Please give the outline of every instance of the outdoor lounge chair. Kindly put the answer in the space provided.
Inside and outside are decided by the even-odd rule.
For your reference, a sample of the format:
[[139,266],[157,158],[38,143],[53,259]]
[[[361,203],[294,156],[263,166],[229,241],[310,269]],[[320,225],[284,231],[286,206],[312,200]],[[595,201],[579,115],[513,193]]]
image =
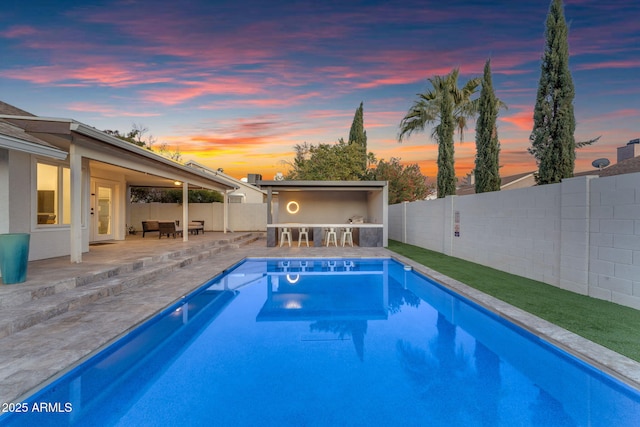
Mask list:
[[143,237],[144,237],[146,233],[153,232],[159,232],[159,222],[157,221],[148,220],[146,221],[142,221],[142,225]]
[[189,233],[198,235],[201,230],[204,235],[204,220],[191,220],[188,225],[188,229]]
[[183,231],[180,227],[178,227],[174,221],[158,221],[159,227],[159,239],[164,235],[176,237],[176,235],[182,235]]

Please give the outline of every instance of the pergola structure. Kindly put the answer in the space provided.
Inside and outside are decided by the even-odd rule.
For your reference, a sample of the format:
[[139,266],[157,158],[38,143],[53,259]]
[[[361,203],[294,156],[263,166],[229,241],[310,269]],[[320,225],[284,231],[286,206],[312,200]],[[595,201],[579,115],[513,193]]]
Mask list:
[[328,228],[350,227],[357,230],[356,239],[359,246],[376,247],[386,247],[388,243],[388,186],[386,181],[301,181],[286,180],[282,181],[260,181],[256,184],[267,191],[267,246],[274,246],[278,243],[279,231],[284,228],[291,229],[309,228],[312,233],[313,245],[318,246],[323,244],[323,229]]

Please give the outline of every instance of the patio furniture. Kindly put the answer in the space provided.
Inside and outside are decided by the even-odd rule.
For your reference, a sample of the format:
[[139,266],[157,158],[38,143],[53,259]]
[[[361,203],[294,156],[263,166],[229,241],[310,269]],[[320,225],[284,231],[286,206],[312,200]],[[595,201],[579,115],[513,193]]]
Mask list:
[[183,231],[180,227],[178,227],[174,221],[159,221],[159,239],[164,235],[171,236],[175,239],[176,235],[182,235]]
[[159,232],[159,221],[151,220],[145,220],[147,221],[142,221],[143,237],[144,237],[146,233],[151,232]]
[[333,237],[333,242],[336,247],[337,247],[337,234],[334,227],[330,227],[328,230],[326,240],[326,246],[328,247],[330,244]]
[[204,220],[191,220],[188,225],[188,229],[189,233],[198,235],[201,230],[204,235]]
[[341,237],[341,243],[343,248],[345,246],[345,242],[348,240],[352,248],[353,246],[353,240],[352,229],[351,227],[347,227],[343,229]]
[[298,245],[300,248],[303,235],[307,246],[308,247],[309,247],[308,232],[308,228],[306,227],[300,227],[299,230],[299,240]]
[[282,247],[284,240],[285,236],[287,238],[289,247],[291,247],[291,230],[287,227],[283,227],[280,236],[280,247]]

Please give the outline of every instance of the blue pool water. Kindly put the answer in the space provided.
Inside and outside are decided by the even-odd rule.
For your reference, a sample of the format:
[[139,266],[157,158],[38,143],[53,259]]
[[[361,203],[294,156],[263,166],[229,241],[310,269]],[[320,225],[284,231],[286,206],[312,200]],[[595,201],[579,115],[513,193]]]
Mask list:
[[[392,260],[313,260],[246,260],[212,281],[25,401],[28,412],[2,415],[0,424],[13,425],[159,426],[163,425],[248,426],[629,426],[640,423],[640,393],[526,332]],[[32,405],[47,411],[35,412]]]

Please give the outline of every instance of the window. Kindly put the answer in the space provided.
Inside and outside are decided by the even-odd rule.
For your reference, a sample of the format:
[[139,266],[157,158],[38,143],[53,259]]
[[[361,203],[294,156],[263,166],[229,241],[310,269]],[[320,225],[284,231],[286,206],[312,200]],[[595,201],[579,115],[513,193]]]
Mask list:
[[41,163],[37,163],[37,222],[39,225],[56,224],[70,224],[71,207],[70,204],[70,169],[67,167]]

